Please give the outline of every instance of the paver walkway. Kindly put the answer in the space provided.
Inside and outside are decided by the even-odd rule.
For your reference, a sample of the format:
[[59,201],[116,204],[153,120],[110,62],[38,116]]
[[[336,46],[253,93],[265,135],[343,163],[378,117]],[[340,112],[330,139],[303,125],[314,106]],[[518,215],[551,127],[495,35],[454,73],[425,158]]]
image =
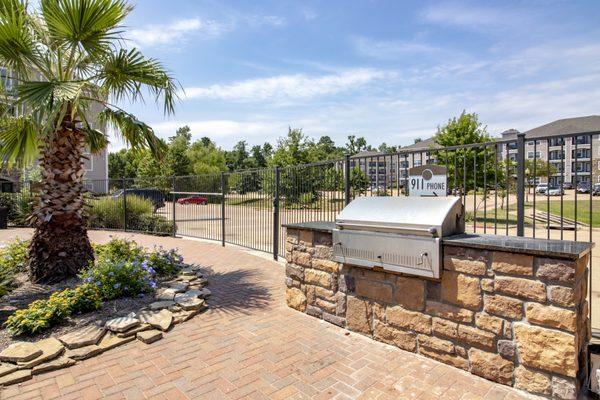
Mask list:
[[[113,233],[112,235],[131,237],[143,245],[161,244],[170,247],[178,247],[187,261],[196,262],[213,270],[209,287],[213,293],[208,311],[183,324],[178,325],[161,340],[150,345],[135,341],[69,368],[37,376],[25,383],[3,389],[0,393],[1,399],[93,399],[100,398],[123,399],[270,399],[405,399],[510,399],[527,398],[522,393],[471,375],[432,360],[385,345],[287,308],[284,299],[284,269],[282,265],[235,248],[191,240]],[[0,231],[0,243],[16,236],[27,237],[32,233],[25,228]],[[109,239],[109,232],[90,232],[93,241],[103,242]]]

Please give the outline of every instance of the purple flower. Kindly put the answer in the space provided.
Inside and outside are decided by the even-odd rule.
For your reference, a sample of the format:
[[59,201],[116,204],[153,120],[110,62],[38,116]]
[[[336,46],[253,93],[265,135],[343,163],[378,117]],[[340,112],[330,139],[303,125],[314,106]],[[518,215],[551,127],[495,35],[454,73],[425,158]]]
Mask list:
[[120,285],[120,283],[115,283],[113,286],[114,289],[119,289]]

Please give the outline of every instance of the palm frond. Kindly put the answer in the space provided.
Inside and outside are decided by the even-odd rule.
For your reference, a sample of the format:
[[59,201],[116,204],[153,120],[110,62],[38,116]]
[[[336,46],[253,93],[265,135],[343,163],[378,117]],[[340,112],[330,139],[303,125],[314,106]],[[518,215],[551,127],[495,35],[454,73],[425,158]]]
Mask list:
[[112,95],[117,101],[125,99],[134,101],[142,98],[142,90],[147,89],[158,102],[162,96],[164,103],[163,107],[166,115],[174,113],[175,102],[177,98],[177,83],[160,62],[151,58],[146,58],[136,49],[126,50],[122,49],[117,52],[110,54],[97,78],[103,91]]
[[20,83],[17,87],[17,93],[20,101],[33,107],[37,107],[49,104],[55,102],[75,102],[83,92],[84,88],[88,85],[86,81],[27,81]]
[[124,0],[41,0],[42,15],[50,37],[56,44],[74,48],[82,48],[89,54],[100,54],[110,50],[110,43],[120,38],[120,24],[132,9]]
[[29,17],[27,13],[27,2],[22,0],[0,0],[0,64],[9,68],[22,75],[27,75],[29,72],[30,62],[35,60],[35,42],[33,37],[29,28]]
[[34,161],[38,154],[38,126],[32,117],[8,117],[0,120],[0,159],[3,166],[11,167],[16,166],[20,167],[29,165]]
[[148,148],[155,157],[162,159],[166,151],[166,144],[156,136],[152,128],[132,115],[123,111],[106,108],[98,114],[98,118],[105,123],[116,128],[117,134],[130,145],[132,149]]

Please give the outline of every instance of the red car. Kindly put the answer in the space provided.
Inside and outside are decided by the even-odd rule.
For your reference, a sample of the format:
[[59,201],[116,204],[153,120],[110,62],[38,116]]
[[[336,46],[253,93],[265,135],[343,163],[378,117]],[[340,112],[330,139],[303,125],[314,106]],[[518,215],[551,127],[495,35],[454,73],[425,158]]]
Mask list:
[[179,204],[196,204],[205,205],[208,203],[208,199],[204,197],[200,196],[191,196],[189,197],[181,198],[177,200],[178,205]]

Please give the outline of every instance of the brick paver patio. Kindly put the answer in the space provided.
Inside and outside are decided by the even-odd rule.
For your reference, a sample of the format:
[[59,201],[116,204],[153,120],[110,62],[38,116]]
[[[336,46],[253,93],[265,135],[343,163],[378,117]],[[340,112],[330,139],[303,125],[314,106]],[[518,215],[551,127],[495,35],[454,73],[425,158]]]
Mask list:
[[[471,375],[438,362],[379,343],[290,309],[284,303],[284,270],[282,265],[239,249],[190,240],[118,233],[112,235],[131,237],[143,245],[161,244],[167,247],[178,247],[187,261],[196,262],[212,270],[209,287],[213,293],[208,311],[185,323],[176,326],[160,341],[150,345],[135,341],[69,368],[37,376],[23,384],[1,389],[0,398],[5,399],[146,399],[309,399],[511,399],[528,398],[522,393]],[[17,236],[28,238],[32,231],[25,229],[0,230],[0,243]],[[93,240],[100,243],[109,239],[109,232],[89,232]]]

